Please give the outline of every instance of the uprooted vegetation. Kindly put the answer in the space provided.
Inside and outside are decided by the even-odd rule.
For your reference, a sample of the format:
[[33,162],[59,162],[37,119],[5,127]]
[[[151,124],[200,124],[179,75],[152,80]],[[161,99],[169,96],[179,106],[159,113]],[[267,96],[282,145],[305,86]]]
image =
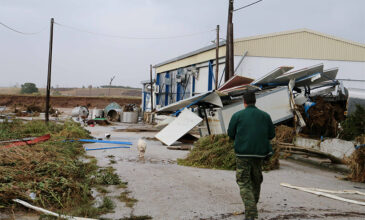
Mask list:
[[47,126],[44,122],[38,121],[33,121],[26,123],[16,121],[0,123],[0,140],[6,140],[23,138],[47,134],[51,134],[51,139],[45,142],[33,145],[29,145],[8,147],[0,146],[0,210],[8,211],[14,207],[13,199],[17,198],[52,211],[67,213],[71,215],[87,217],[96,217],[104,213],[110,212],[114,206],[111,200],[105,197],[101,205],[95,207],[91,192],[91,188],[100,185],[117,185],[122,183],[112,168],[99,169],[96,164],[96,160],[92,158],[87,157],[81,143],[77,142],[63,142],[68,138],[89,138],[89,132],[83,129],[79,124],[69,121],[63,124],[58,124],[50,122]]
[[[234,151],[233,142],[227,135],[223,134],[217,135],[212,135],[201,138],[195,143],[193,148],[185,159],[178,159],[178,164],[180,165],[197,167],[204,168],[222,169],[229,170],[235,170],[236,166],[236,157]],[[266,171],[280,168],[279,167],[279,150],[273,145],[274,154],[269,160],[264,162],[263,169]]]
[[315,105],[309,108],[306,113],[303,106],[299,106],[299,109],[306,123],[306,125],[303,129],[302,133],[309,135],[313,137],[322,137],[320,136],[329,137],[336,137],[339,131],[338,128],[338,124],[345,119],[344,113],[345,111],[345,104],[341,102],[330,102],[326,101],[321,97],[317,97],[315,101]]
[[292,143],[295,136],[295,129],[291,127],[284,125],[280,125],[275,127],[275,133],[276,135],[273,141],[275,142]]
[[362,135],[355,138],[355,142],[358,144],[359,148],[354,151],[351,156],[347,159],[347,163],[351,171],[349,175],[348,174],[348,179],[352,181],[365,183],[365,145],[364,147],[365,141],[365,134]]

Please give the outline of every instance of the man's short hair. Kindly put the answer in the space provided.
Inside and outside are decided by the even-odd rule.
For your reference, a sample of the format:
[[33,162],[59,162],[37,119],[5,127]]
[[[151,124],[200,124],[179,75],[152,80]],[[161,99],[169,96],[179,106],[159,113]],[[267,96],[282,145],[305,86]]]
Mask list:
[[246,92],[248,93],[244,93],[243,96],[244,103],[246,103],[248,105],[254,105],[256,103],[256,99],[255,94],[254,92]]

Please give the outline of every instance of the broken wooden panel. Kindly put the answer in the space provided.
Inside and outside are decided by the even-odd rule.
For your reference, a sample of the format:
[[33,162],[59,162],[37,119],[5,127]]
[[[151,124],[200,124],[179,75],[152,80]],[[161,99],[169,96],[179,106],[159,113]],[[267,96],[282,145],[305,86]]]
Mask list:
[[230,88],[238,86],[245,85],[249,84],[254,81],[253,79],[241,76],[235,75],[222,85],[218,90],[218,91],[222,91]]
[[188,109],[184,109],[178,117],[167,126],[154,136],[156,137],[156,138],[165,144],[169,146],[176,142],[177,140],[183,136],[200,123],[203,119],[198,116],[194,113],[192,112]]
[[250,84],[245,84],[247,85],[242,85],[230,88],[220,91],[221,92],[224,94],[227,94],[231,96],[236,96],[235,93],[240,93],[240,95],[242,95],[241,93],[246,90],[255,91],[260,90],[260,88],[254,85]]

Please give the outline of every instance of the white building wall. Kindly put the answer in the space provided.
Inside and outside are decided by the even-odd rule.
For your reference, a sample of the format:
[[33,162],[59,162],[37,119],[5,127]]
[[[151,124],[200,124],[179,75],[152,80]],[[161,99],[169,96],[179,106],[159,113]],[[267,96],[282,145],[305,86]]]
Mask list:
[[203,93],[208,91],[208,81],[209,69],[207,65],[206,67],[202,67],[198,69],[198,77],[195,81],[195,94],[198,94]]
[[[199,76],[196,80],[195,89],[195,94],[198,94],[203,93],[208,91],[208,85],[209,71],[208,62],[200,64],[197,65],[197,67],[199,72]],[[218,78],[218,84],[223,86],[224,82],[224,76],[222,76],[224,73],[225,65],[225,61],[224,59],[220,59],[219,63]],[[234,58],[235,70],[238,65],[242,57],[243,56],[235,56]],[[215,84],[214,80],[215,74],[215,61],[214,59],[213,70],[213,83],[212,88],[215,89]]]
[[[285,58],[258,57],[252,57],[246,56],[237,71],[239,75],[256,79],[263,76],[278,67],[283,66],[292,66],[295,68],[291,71],[300,69],[321,63],[325,64],[324,65],[324,69],[328,69],[338,67],[339,71],[337,77],[339,79],[365,80],[365,62],[340,61],[320,60],[303,59]],[[344,81],[344,86],[350,88],[354,88],[365,89],[365,82]]]

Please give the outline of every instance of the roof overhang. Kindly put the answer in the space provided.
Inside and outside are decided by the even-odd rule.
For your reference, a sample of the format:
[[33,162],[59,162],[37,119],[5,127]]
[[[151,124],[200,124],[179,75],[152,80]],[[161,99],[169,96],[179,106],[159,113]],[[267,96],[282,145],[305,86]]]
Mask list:
[[187,107],[191,107],[196,106],[200,104],[210,104],[217,107],[223,107],[223,105],[219,95],[216,92],[212,91],[208,91],[208,92],[198,95],[189,98],[173,103],[158,110],[157,113],[172,113]]

